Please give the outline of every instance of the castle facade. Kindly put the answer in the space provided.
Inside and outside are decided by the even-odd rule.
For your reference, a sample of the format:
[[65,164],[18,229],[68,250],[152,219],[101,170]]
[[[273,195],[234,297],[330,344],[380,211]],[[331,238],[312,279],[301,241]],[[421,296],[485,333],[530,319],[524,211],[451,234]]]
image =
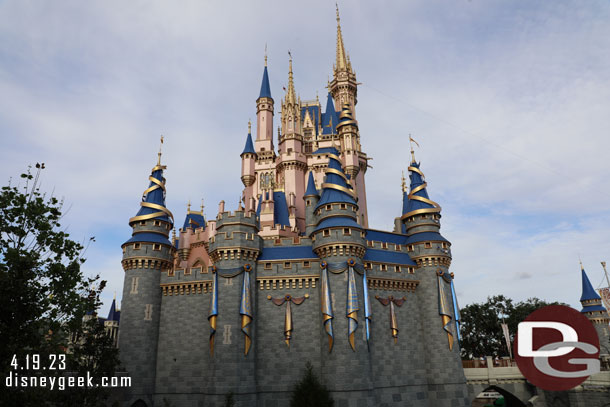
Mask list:
[[[458,344],[459,315],[453,281],[450,242],[440,234],[441,207],[428,196],[426,179],[418,162],[405,144],[405,155],[410,163],[410,187],[403,186],[402,211],[397,210],[394,231],[369,229],[365,180],[368,158],[362,147],[356,112],[358,81],[346,52],[337,11],[336,59],[325,107],[317,100],[303,101],[296,97],[291,60],[286,91],[279,104],[280,118],[275,117],[276,102],[271,93],[266,58],[261,88],[256,103],[256,135],[249,131],[241,154],[243,191],[238,209],[230,212],[221,201],[216,219],[206,219],[202,211],[189,210],[178,234],[171,234],[175,219],[165,204],[166,182],[160,156],[152,171],[138,213],[129,220],[134,235],[122,245],[125,274],[120,325],[120,357],[133,383],[124,399],[125,406],[222,406],[229,392],[240,406],[287,407],[293,385],[301,379],[307,361],[331,392],[337,406],[389,406],[450,407],[470,405]],[[280,122],[276,146],[274,142],[274,120]]]

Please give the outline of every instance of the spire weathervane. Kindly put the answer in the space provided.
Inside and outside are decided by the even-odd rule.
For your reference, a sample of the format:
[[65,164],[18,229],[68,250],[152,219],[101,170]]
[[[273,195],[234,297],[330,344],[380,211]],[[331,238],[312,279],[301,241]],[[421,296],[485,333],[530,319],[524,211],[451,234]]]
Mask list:
[[418,147],[419,148],[420,146],[417,141],[415,141],[412,137],[410,133],[409,134],[410,150],[412,158],[412,163],[414,163],[416,162],[414,154],[413,143],[415,143]]
[[158,154],[158,161],[157,165],[160,166],[161,164],[162,146],[164,138],[162,134],[160,137],[160,146]]
[[251,134],[251,121],[249,118],[248,125],[248,134]]
[[264,62],[264,66],[267,67],[267,43],[265,43],[265,47]]

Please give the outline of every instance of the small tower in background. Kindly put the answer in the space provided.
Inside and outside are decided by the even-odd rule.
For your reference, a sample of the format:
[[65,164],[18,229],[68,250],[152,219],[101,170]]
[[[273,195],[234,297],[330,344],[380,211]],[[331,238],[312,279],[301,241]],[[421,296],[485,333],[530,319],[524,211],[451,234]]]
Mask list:
[[600,344],[600,358],[610,359],[610,332],[609,328],[610,318],[606,309],[603,307],[601,298],[592,286],[581,263],[582,285],[582,294],[580,300],[583,307],[581,311],[591,322],[595,328],[597,332]]

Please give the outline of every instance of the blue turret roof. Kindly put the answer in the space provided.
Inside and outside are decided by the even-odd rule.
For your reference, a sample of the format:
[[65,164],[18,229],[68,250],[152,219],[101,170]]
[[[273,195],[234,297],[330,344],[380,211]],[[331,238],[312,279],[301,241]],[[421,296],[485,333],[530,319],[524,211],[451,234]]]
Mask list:
[[113,299],[110,309],[107,319],[109,321],[115,321],[119,322],[120,320],[120,313],[121,312],[116,309],[116,301],[117,300]]
[[203,214],[198,212],[192,212],[188,211],[182,229],[184,230],[188,228],[198,229],[203,227],[205,230],[206,223]]
[[310,172],[309,175],[306,191],[304,196],[318,196],[318,192],[315,185],[315,181],[314,179],[313,172]]
[[[276,191],[272,192],[273,196],[274,206],[274,224],[278,224],[284,226],[290,226],[289,215],[290,215],[288,205],[286,199],[285,193],[282,191]],[[264,191],[259,200],[256,212],[257,217],[260,217],[262,206],[262,202],[269,199],[269,191]]]
[[[420,209],[427,209],[434,208],[434,206],[428,203],[419,201],[414,199],[408,199],[403,193],[403,215],[412,211]],[[425,181],[419,173],[415,171],[410,171],[410,192],[421,186],[425,184]],[[414,193],[416,195],[429,200],[429,197],[426,188],[424,188]],[[413,162],[409,166],[419,169],[420,164]]]
[[[322,128],[323,126],[322,133],[323,135],[330,134],[337,134],[336,127],[339,121],[337,113],[335,110],[332,96],[329,92],[328,94],[326,108],[326,112],[322,116]],[[332,126],[330,125],[332,120]]]
[[601,300],[601,297],[597,293],[592,286],[583,267],[582,272],[582,293],[580,301],[595,300]]
[[244,149],[240,156],[242,156],[247,153],[256,154],[254,147],[250,131],[247,136],[247,137]]
[[264,97],[268,98],[272,98],[270,89],[268,73],[267,66],[265,66],[264,69],[263,77],[261,87],[259,98],[263,98]]
[[[356,202],[352,194],[351,194],[340,189],[353,190],[352,186],[348,184],[344,178],[336,173],[327,171],[324,184],[329,184],[325,187],[323,187],[321,194],[321,198],[316,207],[316,209],[324,205],[331,203],[350,203],[356,205]],[[328,166],[329,170],[335,170],[345,175],[339,161],[332,156],[329,158],[329,162]]]
[[[160,187],[152,190],[146,194],[143,198],[143,202],[159,205],[165,207],[165,194],[164,190]],[[157,180],[162,184],[164,184],[165,180],[163,177],[163,167],[157,166],[153,172],[152,172],[151,176]],[[144,206],[141,206],[140,210],[137,212],[136,216],[146,215],[158,212],[160,211],[157,209]],[[166,221],[171,223],[170,219],[165,213],[161,213],[160,215],[152,218],[158,220]],[[158,185],[155,182],[151,181],[148,188]]]

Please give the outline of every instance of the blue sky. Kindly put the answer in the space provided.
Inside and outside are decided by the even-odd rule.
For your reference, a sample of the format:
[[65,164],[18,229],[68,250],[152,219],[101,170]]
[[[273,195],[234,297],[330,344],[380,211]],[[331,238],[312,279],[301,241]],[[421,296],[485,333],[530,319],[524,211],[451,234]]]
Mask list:
[[[400,174],[408,165],[408,133],[422,145],[416,153],[428,180],[430,197],[443,207],[442,232],[453,244],[453,270],[461,305],[485,300],[488,295],[503,294],[519,301],[534,296],[579,306],[580,289],[579,254],[595,287],[602,281],[600,261],[610,259],[610,201],[608,152],[610,148],[610,4],[604,1],[419,1],[397,2],[341,1],[340,6],[345,44],[360,83],[357,110],[363,148],[374,159],[366,177],[371,227],[390,230],[401,209]],[[207,217],[215,216],[221,198],[234,210],[241,188],[239,158],[260,87],[264,48],[267,43],[272,91],[277,106],[287,79],[288,49],[293,53],[296,90],[302,99],[325,98],[325,86],[334,61],[336,32],[334,2],[315,0],[307,2],[204,2],[116,1],[0,2],[0,178],[6,182],[37,162],[46,162],[42,188],[65,197],[69,211],[63,223],[76,241],[96,235],[96,243],[89,248],[84,270],[108,280],[103,314],[108,308],[114,292],[122,293],[121,244],[130,237],[129,218],[135,214],[157,152],[159,135],[165,134],[164,151],[169,207],[181,225],[189,198],[195,205],[204,197]]]

